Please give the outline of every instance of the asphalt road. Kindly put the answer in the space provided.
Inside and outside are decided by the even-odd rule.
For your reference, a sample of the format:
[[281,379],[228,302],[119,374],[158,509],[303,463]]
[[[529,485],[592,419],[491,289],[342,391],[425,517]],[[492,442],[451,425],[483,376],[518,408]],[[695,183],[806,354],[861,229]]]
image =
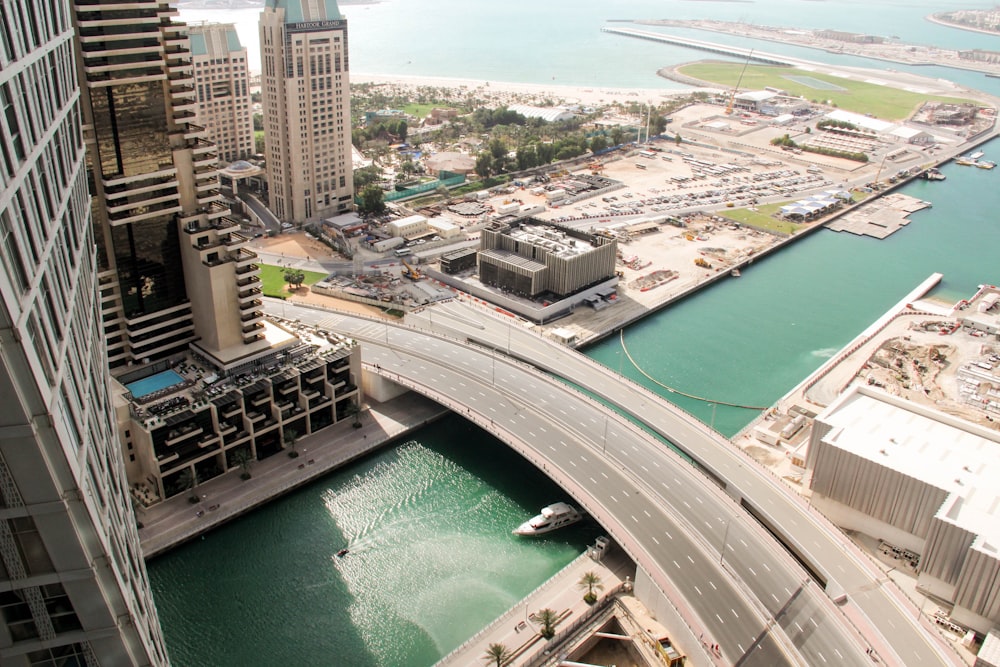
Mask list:
[[[562,485],[652,577],[662,590],[676,591],[696,617],[692,631],[721,646],[721,663],[748,665],[815,664],[871,664],[863,638],[851,629],[842,614],[765,531],[704,476],[652,436],[563,383],[533,369],[454,339],[443,339],[365,319],[286,305],[286,316],[341,332],[363,341],[363,359],[391,379],[397,379],[487,426]],[[464,318],[473,329],[481,331],[473,318]]]

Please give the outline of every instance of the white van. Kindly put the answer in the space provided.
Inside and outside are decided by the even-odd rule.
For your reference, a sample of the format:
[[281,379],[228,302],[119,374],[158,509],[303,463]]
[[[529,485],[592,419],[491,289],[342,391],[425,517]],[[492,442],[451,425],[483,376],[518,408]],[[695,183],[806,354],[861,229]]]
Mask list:
[[394,250],[394,254],[398,257],[401,257],[412,254],[412,248],[398,248]]

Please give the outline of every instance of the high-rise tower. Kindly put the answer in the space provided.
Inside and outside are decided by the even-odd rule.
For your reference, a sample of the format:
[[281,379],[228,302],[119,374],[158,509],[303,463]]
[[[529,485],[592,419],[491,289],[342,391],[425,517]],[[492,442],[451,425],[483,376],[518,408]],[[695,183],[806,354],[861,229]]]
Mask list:
[[198,124],[204,126],[210,139],[216,146],[221,162],[229,163],[249,157],[255,152],[247,56],[247,49],[241,45],[234,24],[208,23],[188,26],[198,104],[197,112]]
[[171,20],[177,11],[161,0],[136,0],[125,3],[108,0],[75,0],[73,5],[78,36],[83,118],[98,251],[98,268],[109,360],[112,367],[149,363],[183,354],[194,340],[210,354],[223,350],[226,357],[239,356],[242,346],[252,346],[262,338],[259,271],[255,255],[244,247],[251,239],[241,234],[219,190],[215,146],[205,139],[205,129],[195,124],[196,100],[190,44],[184,25]]
[[0,417],[0,663],[6,667],[37,665],[166,665],[168,661],[142,557],[112,417],[98,292],[94,234],[88,198],[71,15],[66,0],[0,0],[0,393],[5,405]]
[[349,63],[347,22],[341,15],[335,0],[266,0],[260,21],[261,77],[270,208],[282,221],[301,222],[350,210],[353,198],[353,176],[350,121]]

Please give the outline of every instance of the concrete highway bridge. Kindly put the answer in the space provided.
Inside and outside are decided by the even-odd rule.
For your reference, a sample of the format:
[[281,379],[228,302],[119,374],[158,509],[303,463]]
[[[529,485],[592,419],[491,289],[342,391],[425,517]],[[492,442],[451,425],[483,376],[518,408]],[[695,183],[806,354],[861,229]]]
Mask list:
[[700,40],[680,37],[652,31],[623,28],[601,27],[602,32],[638,38],[686,47],[770,65],[795,65],[794,60],[778,55],[744,48],[727,46]]
[[702,423],[656,395],[577,352],[543,338],[514,319],[487,308],[452,300],[406,315],[407,325],[268,300],[267,312],[361,340],[364,367],[384,380],[424,394],[495,435],[556,481],[592,515],[637,564],[635,595],[669,626],[686,625],[690,634],[681,645],[720,644],[720,656],[708,650],[689,656],[698,664],[762,666],[787,665],[871,665],[870,648],[881,665],[960,665],[961,659],[913,604],[864,553],[777,478]]

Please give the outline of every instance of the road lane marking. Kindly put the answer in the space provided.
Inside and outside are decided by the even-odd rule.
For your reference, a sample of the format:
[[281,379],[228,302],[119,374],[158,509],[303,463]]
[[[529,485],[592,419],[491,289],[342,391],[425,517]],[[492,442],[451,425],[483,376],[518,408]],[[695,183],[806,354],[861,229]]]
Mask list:
[[690,504],[686,501],[682,501],[682,502],[686,508],[687,507],[688,509],[692,509]]
[[701,498],[697,496],[696,495],[696,499],[699,503],[700,504],[704,504]]
[[603,471],[601,472],[602,476],[606,479],[609,479],[608,475],[604,472]]
[[775,602],[780,604],[780,601],[778,597],[772,593],[771,594],[772,598],[776,601]]
[[715,614],[720,623],[723,623],[724,625],[724,621],[718,613]]
[[731,608],[731,611],[736,618],[739,619],[739,616],[735,610],[736,609]]
[[819,627],[814,618],[810,617],[809,620],[814,626],[814,627],[818,628]]
[[660,543],[658,539],[654,536],[650,536],[653,541],[658,545],[660,545]]
[[594,484],[598,484],[597,479],[596,481],[593,477],[589,477],[590,481]]
[[757,573],[752,568],[748,566],[748,568],[747,568],[754,577],[758,576],[757,575]]
[[739,643],[737,645],[741,654],[745,653],[745,649],[741,646],[743,645]]
[[694,588],[699,595],[703,595],[701,590],[696,586],[694,586]]
[[767,563],[762,562],[761,565],[769,572],[771,572],[771,569],[765,564]]
[[643,512],[647,517],[648,518],[652,518],[650,513],[648,511],[644,509]]
[[641,469],[645,472],[649,473],[650,472],[648,468],[644,465],[642,465],[640,464]]
[[838,657],[839,658],[843,660],[844,658],[844,656],[836,649],[834,649],[834,652]]
[[816,651],[817,655],[822,659],[824,663],[828,661],[826,659],[820,651]]
[[618,499],[613,495],[609,495],[610,499],[617,503],[618,501]]
[[717,588],[711,580],[708,581],[708,582],[711,587],[715,590],[717,591],[718,590]]
[[569,462],[575,467],[578,467],[575,461],[570,460]]
[[794,624],[798,629],[800,633],[804,632],[804,631],[801,625],[796,621]]
[[554,446],[550,445],[549,446],[550,450],[555,451],[553,452],[557,451]]
[[748,544],[742,539],[740,537],[739,541],[745,548],[749,548]]
[[689,555],[687,555],[688,560],[693,564],[695,564],[695,562],[693,558]]
[[675,560],[672,561],[679,570],[681,567],[677,561]]

